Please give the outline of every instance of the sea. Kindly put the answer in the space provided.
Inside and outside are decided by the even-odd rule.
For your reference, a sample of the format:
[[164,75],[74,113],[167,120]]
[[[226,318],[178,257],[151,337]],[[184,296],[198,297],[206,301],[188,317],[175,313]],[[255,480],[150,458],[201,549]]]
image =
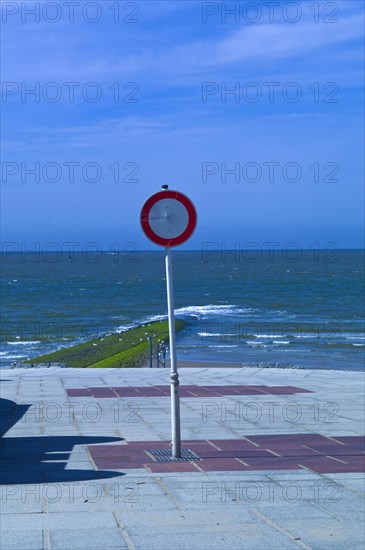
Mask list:
[[[201,251],[173,250],[173,279],[176,317],[186,320],[188,324],[177,336],[177,353],[180,360],[268,367],[353,370],[362,370],[364,366],[365,331],[364,326],[364,250],[300,250],[296,249],[229,251],[214,246]],[[167,317],[165,254],[163,249],[152,252],[131,250],[123,253],[90,249],[82,252],[53,252],[48,250],[19,253],[3,253],[1,257],[1,332],[0,367],[17,367],[22,360],[28,359],[99,336],[124,331],[129,328]]]

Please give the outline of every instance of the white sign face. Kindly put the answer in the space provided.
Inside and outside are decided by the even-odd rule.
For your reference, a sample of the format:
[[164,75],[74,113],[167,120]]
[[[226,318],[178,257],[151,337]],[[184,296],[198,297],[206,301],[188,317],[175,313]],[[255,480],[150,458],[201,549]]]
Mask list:
[[173,247],[178,246],[184,243],[190,238],[194,231],[197,223],[197,215],[195,207],[191,200],[185,195],[176,191],[164,189],[164,190],[154,194],[145,202],[142,208],[140,218],[141,225],[145,235],[154,243],[166,247]]
[[173,239],[184,233],[187,228],[189,221],[189,213],[185,206],[177,200],[170,198],[164,198],[155,203],[150,210],[148,218],[150,226],[153,232],[160,237],[166,239]]

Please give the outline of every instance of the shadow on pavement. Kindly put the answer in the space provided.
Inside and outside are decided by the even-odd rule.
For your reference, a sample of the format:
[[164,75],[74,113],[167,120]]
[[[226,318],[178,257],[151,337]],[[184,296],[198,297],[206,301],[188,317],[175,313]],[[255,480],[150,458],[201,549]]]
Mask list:
[[12,401],[6,399],[0,398],[0,438],[15,424],[20,420],[30,407],[32,405],[24,404],[19,405]]
[[[96,436],[47,436],[3,437],[8,430],[21,419],[31,405],[26,404],[18,405],[12,401],[0,398],[0,433],[1,437],[0,448],[0,484],[44,483],[55,482],[63,482],[104,479],[124,475],[123,473],[111,471],[103,472],[93,470],[90,461],[90,469],[65,469],[74,446],[79,445],[84,446],[103,443],[120,442],[123,438]],[[84,454],[80,458],[84,466],[87,459]],[[77,458],[74,463],[77,467]]]

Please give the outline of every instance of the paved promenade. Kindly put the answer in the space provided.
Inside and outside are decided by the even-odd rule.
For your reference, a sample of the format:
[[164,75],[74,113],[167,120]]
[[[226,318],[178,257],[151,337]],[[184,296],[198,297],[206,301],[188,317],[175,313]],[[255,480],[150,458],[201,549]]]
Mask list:
[[1,370],[1,550],[116,550],[255,549],[259,550],[306,549],[364,549],[364,375],[357,372],[215,367],[203,365],[180,368],[183,461],[170,461],[169,369],[70,369],[54,368]]

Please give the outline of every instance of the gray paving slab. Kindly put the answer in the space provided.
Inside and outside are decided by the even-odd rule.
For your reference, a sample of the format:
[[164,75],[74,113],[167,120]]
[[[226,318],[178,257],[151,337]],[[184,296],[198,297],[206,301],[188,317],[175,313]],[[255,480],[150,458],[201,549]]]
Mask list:
[[18,515],[7,514],[3,516],[1,528],[5,530],[22,532],[32,530],[68,529],[70,530],[82,528],[82,529],[97,528],[101,529],[114,528],[115,522],[112,512],[106,511],[97,511],[93,510],[92,512],[85,511],[71,512],[67,512],[36,514],[30,513],[26,514],[22,514],[21,521]]
[[15,531],[11,530],[1,530],[0,534],[1,536],[1,548],[5,550],[44,550],[43,534],[42,530]]
[[[146,549],[157,550],[171,550],[171,548],[178,550],[190,550],[194,548],[205,550],[218,550],[225,548],[232,550],[262,550],[268,547],[268,533],[261,527],[246,527],[244,533],[232,532],[216,533],[208,539],[206,533],[202,532],[193,534],[189,532],[167,536],[163,534],[142,536],[135,536],[132,540],[135,548],[142,550]],[[273,548],[285,550],[298,549],[298,545],[277,533],[272,534],[270,529],[270,543]]]
[[[291,532],[300,535],[300,539],[305,542],[306,546],[314,550],[322,550],[359,549],[364,548],[364,538],[362,524],[358,525],[357,529],[352,528],[350,541],[348,528],[345,523],[339,521],[335,518],[329,519],[324,523],[322,518],[313,518],[309,521],[305,518],[290,518],[290,528]],[[280,521],[279,526],[284,525],[285,521]]]
[[128,548],[127,544],[117,526],[112,529],[75,529],[71,531],[68,529],[52,529],[49,534],[49,538],[50,548],[53,550],[63,550],[66,548],[72,550],[123,550]]

